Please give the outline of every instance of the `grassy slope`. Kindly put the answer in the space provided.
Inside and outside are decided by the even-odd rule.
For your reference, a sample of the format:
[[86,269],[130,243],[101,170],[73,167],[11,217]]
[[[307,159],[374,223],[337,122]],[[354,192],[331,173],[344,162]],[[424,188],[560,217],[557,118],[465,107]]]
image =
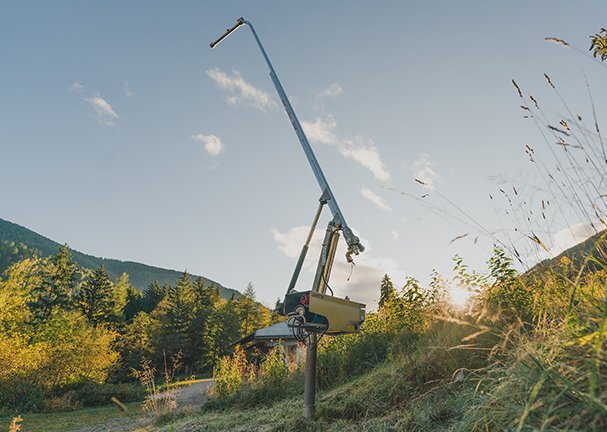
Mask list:
[[[150,266],[144,264],[96,257],[72,250],[73,258],[82,268],[97,269],[101,264],[105,266],[108,273],[113,280],[117,278],[123,273],[127,273],[133,286],[142,290],[155,280],[161,284],[165,283],[173,284],[181,272]],[[0,241],[13,242],[18,245],[21,243],[27,246],[26,256],[35,253],[43,257],[55,254],[62,245],[19,225],[0,219]],[[221,296],[229,299],[233,293],[237,296],[241,295],[238,291],[224,287],[212,280],[203,277],[206,284],[220,287]],[[12,262],[23,258],[22,254],[18,254],[8,262],[2,261],[5,267]],[[0,268],[0,273],[6,269]]]
[[[607,331],[607,311],[595,307],[596,300],[604,299],[604,284],[600,278],[595,286],[591,279],[585,289],[583,284],[576,288],[579,301],[573,314],[582,320],[583,326],[550,320],[539,322],[530,330],[523,330],[515,323],[480,334],[470,325],[458,320],[437,322],[421,339],[419,345],[403,347],[403,354],[388,359],[366,373],[320,393],[317,400],[317,423],[307,425],[302,419],[302,396],[288,396],[273,403],[260,401],[259,405],[251,408],[235,405],[224,410],[210,409],[177,419],[165,425],[151,425],[139,430],[160,432],[179,431],[329,431],[446,431],[461,432],[495,430],[529,431],[536,430],[602,430],[607,420],[607,370],[603,348]],[[562,254],[578,262],[579,256],[602,255],[593,249],[596,242],[604,244],[599,234]],[[558,265],[559,258],[542,264],[541,274]],[[565,284],[560,295],[566,300],[572,288]],[[599,291],[595,298],[593,286]]]
[[[87,426],[91,431],[96,430],[102,431],[107,430],[111,430],[115,432],[131,430],[135,424],[143,426],[149,421],[141,416],[141,412],[139,408],[141,403],[135,402],[126,404],[128,412],[121,412],[115,405],[111,405],[100,407],[81,409],[73,412],[57,413],[29,414],[24,416],[24,419],[21,424],[23,432],[62,432],[75,431]],[[5,431],[13,418],[8,417],[0,418],[0,430]]]
[[159,432],[208,430],[213,431],[232,431],[236,432],[257,431],[279,432],[290,431],[326,431],[330,432],[349,431],[369,431],[418,430],[422,431],[443,430],[456,426],[457,419],[462,417],[464,406],[449,386],[416,398],[407,374],[403,370],[403,364],[397,361],[381,365],[368,373],[331,390],[320,393],[317,403],[317,422],[313,425],[302,420],[302,397],[297,397],[280,401],[270,406],[257,408],[253,410],[239,409],[231,409],[224,411],[212,411],[188,416],[162,426],[150,426],[138,430]]

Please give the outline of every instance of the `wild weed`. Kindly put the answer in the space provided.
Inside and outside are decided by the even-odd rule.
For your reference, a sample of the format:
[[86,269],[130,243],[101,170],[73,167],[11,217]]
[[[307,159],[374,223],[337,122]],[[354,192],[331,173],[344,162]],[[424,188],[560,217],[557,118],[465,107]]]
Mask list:
[[143,411],[152,415],[155,419],[160,420],[173,414],[177,408],[177,390],[171,388],[170,384],[173,382],[175,372],[180,366],[180,355],[178,354],[172,358],[171,367],[167,364],[166,354],[164,359],[163,386],[158,385],[156,379],[156,369],[149,360],[144,360],[141,366],[141,370],[134,373],[146,390],[147,396],[142,406]]

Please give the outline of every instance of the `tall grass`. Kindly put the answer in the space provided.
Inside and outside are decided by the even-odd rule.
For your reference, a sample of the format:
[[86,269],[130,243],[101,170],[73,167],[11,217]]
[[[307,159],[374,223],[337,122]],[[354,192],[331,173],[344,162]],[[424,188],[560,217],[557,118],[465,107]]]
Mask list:
[[[453,239],[487,237],[495,246],[486,274],[472,272],[456,256],[454,277],[449,281],[422,288],[416,280],[406,279],[403,289],[377,312],[370,313],[359,334],[323,339],[318,352],[318,422],[309,430],[502,431],[607,430],[607,231],[607,145],[601,131],[590,85],[586,82],[589,106],[586,114],[570,106],[560,92],[558,81],[545,73],[544,81],[563,114],[555,117],[546,111],[545,102],[512,81],[524,118],[537,128],[540,143],[523,146],[531,166],[538,173],[541,184],[530,188],[515,182],[501,186],[491,197],[501,229],[491,229],[477,222],[474,217],[435,189],[429,192],[446,201],[455,213],[404,192],[433,212],[471,230]],[[243,353],[223,360],[217,372],[217,391],[209,407],[264,410],[277,417],[269,403],[282,399],[274,410],[301,404],[302,381],[300,372],[279,373],[276,380],[251,367]],[[574,240],[581,234],[595,235],[573,253],[560,255],[553,237],[557,231],[568,232]],[[473,293],[466,311],[451,308],[444,296],[452,284]],[[298,411],[292,410],[275,426],[264,424],[265,431],[302,427]],[[569,48],[569,44],[557,38],[546,39]],[[272,388],[272,393],[264,393],[260,388]]]
[[179,353],[173,357],[170,365],[168,364],[165,353],[164,361],[163,382],[164,385],[160,386],[156,380],[156,369],[149,360],[143,360],[140,371],[135,371],[135,375],[146,390],[147,394],[142,406],[142,410],[153,416],[157,420],[162,420],[169,417],[174,414],[177,408],[177,389],[171,387],[174,377],[175,371],[179,370],[181,357]]
[[[468,271],[460,259],[456,260],[460,270],[449,283],[466,287],[475,294],[467,311],[453,309],[439,293],[445,289],[424,289],[411,279],[381,310],[370,314],[360,334],[322,340],[318,358],[320,392],[317,406],[318,420],[314,430],[492,431],[497,430],[607,430],[607,357],[605,353],[607,318],[605,286],[607,271],[581,265],[563,257],[550,265],[520,275],[514,268],[513,258],[497,248],[488,263],[489,272],[485,275]],[[224,361],[216,374],[219,385],[207,411],[261,410],[269,413],[284,406],[279,400],[300,406],[302,386],[301,372],[288,370],[274,351],[265,363],[253,368],[242,352]],[[299,411],[294,411],[281,425],[299,425]]]
[[[207,405],[207,409],[222,409],[235,406],[244,407],[251,407],[261,405],[266,405],[280,399],[300,394],[303,390],[302,372],[297,364],[287,362],[286,354],[283,347],[279,346],[270,350],[262,359],[260,363],[248,360],[245,352],[241,349],[236,349],[234,355],[223,357],[214,371],[214,384],[209,393],[210,399]],[[253,357],[258,358],[258,353]]]

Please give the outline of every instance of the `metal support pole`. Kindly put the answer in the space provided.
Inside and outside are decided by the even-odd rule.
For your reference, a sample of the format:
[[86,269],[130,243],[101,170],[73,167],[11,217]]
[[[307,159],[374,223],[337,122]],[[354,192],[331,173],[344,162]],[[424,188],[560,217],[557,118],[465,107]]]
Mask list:
[[338,240],[339,240],[339,227],[336,223],[335,218],[329,222],[326,230],[314,280],[312,287],[312,291],[318,292],[322,294],[326,292],[333,263]]
[[289,286],[287,290],[287,294],[288,294],[295,290],[295,287],[304,262],[306,256],[309,248],[310,243],[317,225],[319,218],[323,208],[327,201],[323,199],[325,195],[324,195],[321,197],[318,209],[316,213],[307,238],[301,252],[295,269],[290,282]]
[[317,360],[317,333],[311,333],[308,340],[307,349],[304,382],[304,402],[303,415],[304,419],[311,422],[315,421],[315,408]]

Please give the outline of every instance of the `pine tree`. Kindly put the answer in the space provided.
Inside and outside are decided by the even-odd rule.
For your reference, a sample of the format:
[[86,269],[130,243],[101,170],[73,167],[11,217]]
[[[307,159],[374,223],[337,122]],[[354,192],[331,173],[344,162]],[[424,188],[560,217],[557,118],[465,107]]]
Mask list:
[[391,301],[395,296],[395,289],[391,280],[389,276],[386,273],[381,281],[380,290],[379,309],[381,310],[387,302]]
[[242,296],[235,301],[235,308],[241,322],[240,335],[243,337],[255,331],[268,325],[270,321],[268,310],[255,301],[256,297],[252,282],[249,282]]
[[155,309],[165,296],[168,289],[167,285],[160,287],[157,281],[153,281],[143,292],[142,305],[142,310],[147,313],[151,313]]
[[194,360],[194,346],[195,344],[192,332],[192,328],[195,315],[195,294],[190,279],[190,275],[185,272],[177,279],[174,287],[170,287],[165,297],[154,312],[158,319],[160,326],[159,344],[160,352],[164,351],[169,358],[181,351],[183,364],[191,364]]
[[205,355],[206,349],[203,339],[203,335],[206,330],[208,320],[211,315],[217,308],[221,300],[217,286],[207,286],[202,278],[198,277],[193,286],[195,307],[193,320],[190,329],[190,338],[193,343],[193,355],[197,362],[202,366],[203,360]]
[[70,310],[74,308],[74,300],[77,275],[79,271],[78,266],[71,260],[71,254],[67,245],[63,245],[57,253],[57,254],[42,262],[40,267],[41,273],[41,283],[32,287],[32,300],[29,306],[33,313],[36,321],[43,321],[47,319],[55,308],[60,308],[66,310]]
[[98,269],[89,274],[82,286],[79,296],[79,305],[83,315],[87,318],[88,322],[96,326],[103,324],[108,324],[116,321],[116,297],[113,284],[110,279],[105,268],[102,264]]
[[230,300],[221,303],[217,309],[209,316],[203,336],[203,340],[206,349],[205,356],[205,365],[212,368],[222,357],[233,352],[233,343],[240,339],[240,331],[241,325],[239,316],[236,309],[236,301]]
[[124,318],[126,322],[131,322],[138,313],[143,311],[143,295],[140,291],[129,284],[127,287],[126,300],[126,304],[123,310]]

